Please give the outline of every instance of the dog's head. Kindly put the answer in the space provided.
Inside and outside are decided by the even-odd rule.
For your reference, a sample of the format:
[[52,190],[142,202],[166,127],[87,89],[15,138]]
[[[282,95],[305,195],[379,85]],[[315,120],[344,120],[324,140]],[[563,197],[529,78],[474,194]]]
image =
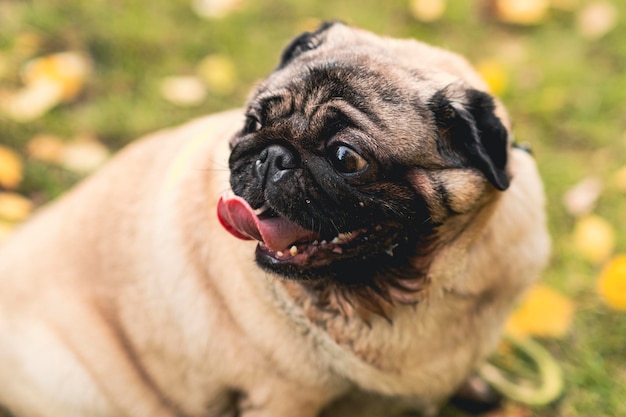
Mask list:
[[[221,222],[234,236],[259,240],[255,257],[260,266],[279,275],[315,285],[330,285],[362,291],[366,288],[391,302],[392,295],[420,291],[426,275],[430,253],[442,242],[441,230],[452,220],[476,211],[489,199],[508,188],[507,159],[509,137],[501,107],[484,91],[484,84],[461,57],[417,42],[387,39],[337,23],[323,25],[318,31],[298,36],[284,51],[278,68],[254,91],[247,106],[245,124],[231,142],[231,184],[234,195],[222,197],[218,209]],[[455,228],[463,228],[463,223],[455,222]]]

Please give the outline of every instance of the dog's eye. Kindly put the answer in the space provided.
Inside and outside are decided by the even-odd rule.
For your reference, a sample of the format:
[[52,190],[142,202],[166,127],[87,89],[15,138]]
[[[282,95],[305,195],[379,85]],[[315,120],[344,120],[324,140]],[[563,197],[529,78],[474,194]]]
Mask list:
[[243,131],[244,134],[247,134],[256,132],[261,129],[262,126],[261,123],[257,117],[253,115],[246,115],[246,119]]
[[366,159],[353,149],[345,145],[334,145],[329,150],[329,158],[336,170],[341,173],[348,174],[357,173],[366,169],[369,165]]

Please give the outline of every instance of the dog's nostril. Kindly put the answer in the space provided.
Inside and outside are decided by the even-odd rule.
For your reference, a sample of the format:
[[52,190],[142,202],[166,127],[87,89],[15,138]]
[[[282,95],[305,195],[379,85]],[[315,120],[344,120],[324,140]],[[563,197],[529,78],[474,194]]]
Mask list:
[[285,147],[280,145],[271,145],[265,149],[259,154],[259,158],[255,162],[255,167],[254,167],[257,177],[266,180],[270,178],[274,181],[279,180],[286,171],[296,168],[298,165],[298,158],[292,151]]
[[296,157],[288,148],[278,145],[272,145],[264,150],[260,155],[258,161],[256,162],[264,165],[266,164],[277,170],[287,170],[296,168],[298,162]]
[[297,167],[297,160],[293,153],[290,150],[283,146],[277,145],[272,145],[265,149],[267,153],[266,159],[275,166],[276,169],[281,170],[293,169]]

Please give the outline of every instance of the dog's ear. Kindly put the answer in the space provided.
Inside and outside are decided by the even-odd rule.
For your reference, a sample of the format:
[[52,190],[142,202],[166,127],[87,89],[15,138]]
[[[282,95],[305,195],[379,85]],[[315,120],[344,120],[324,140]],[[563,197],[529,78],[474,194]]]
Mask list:
[[278,68],[279,69],[283,68],[298,56],[307,51],[317,48],[322,42],[320,35],[331,27],[336,24],[342,24],[337,21],[323,22],[315,32],[306,32],[293,39],[283,52],[281,58]]
[[495,106],[493,98],[487,93],[473,89],[458,89],[453,86],[438,91],[430,100],[429,107],[434,114],[439,131],[439,150],[445,156],[461,160],[480,170],[494,187],[502,191],[508,188],[510,184],[510,180],[506,172],[508,139],[508,131],[494,112]]

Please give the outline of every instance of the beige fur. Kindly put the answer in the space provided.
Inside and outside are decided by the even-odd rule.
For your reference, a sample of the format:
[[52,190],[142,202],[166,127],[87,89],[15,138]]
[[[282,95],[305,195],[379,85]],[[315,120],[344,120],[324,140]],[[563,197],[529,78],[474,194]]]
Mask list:
[[[510,150],[511,187],[481,209],[467,229],[436,255],[429,272],[428,298],[415,306],[398,306],[393,312],[393,324],[374,314],[369,324],[357,319],[334,318],[321,324],[293,285],[259,270],[253,262],[254,243],[236,240],[221,228],[215,215],[217,198],[228,188],[228,141],[243,122],[241,110],[203,118],[140,140],[119,154],[101,171],[40,212],[0,247],[0,401],[20,417],[98,416],[159,417],[203,416],[284,417],[335,416],[383,416],[414,407],[432,413],[496,345],[503,321],[513,301],[536,278],[549,252],[541,184],[531,157],[520,150]],[[459,188],[458,205],[472,198]]]

